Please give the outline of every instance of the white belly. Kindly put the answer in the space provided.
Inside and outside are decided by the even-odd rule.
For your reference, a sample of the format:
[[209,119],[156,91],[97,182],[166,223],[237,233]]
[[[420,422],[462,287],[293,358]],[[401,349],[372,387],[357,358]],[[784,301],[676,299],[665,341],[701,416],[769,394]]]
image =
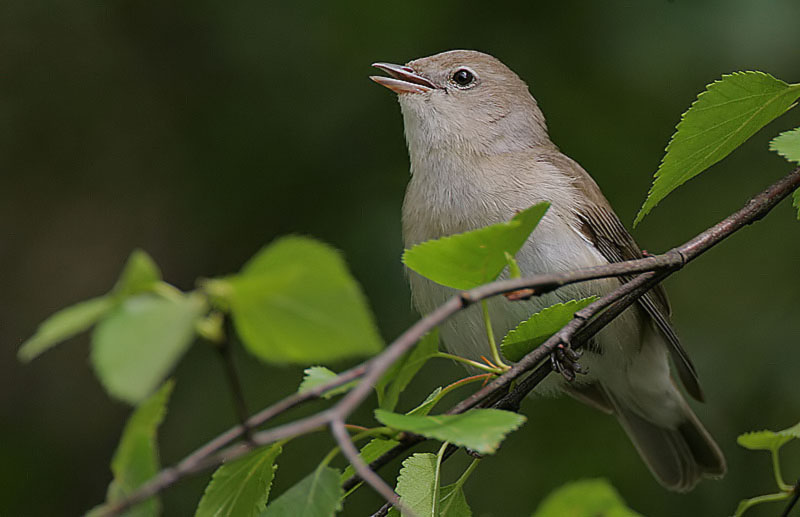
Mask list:
[[[516,256],[523,275],[564,271],[608,263],[601,255],[551,209]],[[592,295],[603,295],[620,285],[617,279],[608,279],[566,286],[555,291],[526,301],[512,302],[501,296],[488,300],[489,310],[496,341],[500,343],[507,332],[536,312],[553,304]],[[581,363],[589,368],[590,375],[579,377],[583,382],[605,377],[628,363],[640,346],[640,319],[635,309],[630,309],[595,337],[595,341],[603,354],[586,353]],[[491,357],[480,305],[474,305],[453,316],[440,327],[440,335],[445,346],[452,353],[477,360],[482,356]],[[455,290],[430,281],[413,272],[409,272],[413,303],[421,314],[428,314],[455,294]],[[472,224],[466,217],[457,217],[424,226],[445,231],[440,235],[424,235],[406,229],[407,245],[446,234],[465,231],[481,225]],[[537,390],[543,392],[551,391],[560,382],[554,376]],[[493,221],[510,219],[514,212],[510,210],[508,214],[494,214]]]

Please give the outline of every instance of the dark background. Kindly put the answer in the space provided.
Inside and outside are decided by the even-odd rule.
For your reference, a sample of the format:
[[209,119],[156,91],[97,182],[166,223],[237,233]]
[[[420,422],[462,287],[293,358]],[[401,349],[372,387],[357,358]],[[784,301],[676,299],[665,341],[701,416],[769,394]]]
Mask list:
[[[399,215],[408,168],[400,114],[393,94],[368,81],[371,61],[401,62],[453,48],[475,48],[498,56],[528,82],[548,118],[553,140],[593,174],[625,223],[633,220],[679,116],[706,84],[728,71],[762,69],[790,82],[800,81],[800,3],[796,1],[508,2],[285,2],[96,2],[8,0],[0,4],[0,353],[0,515],[77,515],[102,500],[110,477],[108,465],[129,408],[105,395],[88,365],[88,338],[73,339],[25,367],[15,360],[16,347],[54,310],[110,289],[129,251],[140,246],[153,255],[169,281],[190,290],[196,278],[231,273],[264,244],[286,232],[314,235],[341,248],[372,302],[383,337],[390,341],[414,320],[400,262],[401,245]],[[696,409],[727,455],[730,470],[725,480],[704,482],[688,496],[668,493],[655,483],[615,421],[569,400],[530,400],[523,408],[530,421],[476,471],[466,487],[475,515],[528,515],[554,486],[583,477],[607,476],[634,509],[651,516],[731,514],[740,498],[774,491],[767,454],[739,449],[734,438],[745,430],[789,427],[800,418],[797,371],[800,363],[800,226],[787,201],[760,223],[741,232],[669,280],[675,323],[701,374],[709,403]],[[766,146],[776,133],[800,125],[798,109],[770,125],[729,158],[664,201],[634,233],[642,246],[656,253],[679,244],[741,206],[745,200],[792,168]],[[198,344],[176,370],[177,387],[160,434],[163,462],[169,465],[235,422],[229,394],[214,351]],[[255,410],[295,390],[302,370],[266,367],[238,349],[249,406]],[[319,433],[289,445],[281,458],[273,494],[281,493],[314,466],[332,443]],[[208,476],[183,482],[164,495],[165,515],[191,515]],[[431,389],[464,372],[441,361],[424,371],[418,386],[401,404],[408,408]],[[363,515],[379,506],[379,498],[364,488],[345,506],[346,515]],[[787,478],[800,474],[799,447],[787,445]],[[453,480],[466,461],[460,456],[446,472],[445,483]],[[775,506],[751,514],[776,515]],[[367,410],[353,420],[370,423]]]

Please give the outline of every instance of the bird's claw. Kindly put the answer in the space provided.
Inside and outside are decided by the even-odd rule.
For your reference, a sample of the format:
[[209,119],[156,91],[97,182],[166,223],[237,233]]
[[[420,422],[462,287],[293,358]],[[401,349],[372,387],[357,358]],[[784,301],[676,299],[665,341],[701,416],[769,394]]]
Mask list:
[[578,361],[582,355],[582,351],[573,349],[567,345],[559,344],[551,354],[550,358],[553,369],[562,375],[566,381],[571,382],[575,380],[577,374],[582,374],[584,375],[588,373],[588,369],[579,364]]

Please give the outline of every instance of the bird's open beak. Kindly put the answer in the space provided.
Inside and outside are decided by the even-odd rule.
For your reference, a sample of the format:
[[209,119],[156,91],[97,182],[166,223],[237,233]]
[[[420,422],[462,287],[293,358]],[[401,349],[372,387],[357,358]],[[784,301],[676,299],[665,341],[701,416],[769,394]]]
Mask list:
[[370,79],[379,84],[388,88],[398,94],[409,93],[425,93],[431,91],[437,87],[429,80],[417,74],[412,68],[405,66],[387,63],[373,63],[372,66],[382,70],[392,77],[378,76],[370,76]]

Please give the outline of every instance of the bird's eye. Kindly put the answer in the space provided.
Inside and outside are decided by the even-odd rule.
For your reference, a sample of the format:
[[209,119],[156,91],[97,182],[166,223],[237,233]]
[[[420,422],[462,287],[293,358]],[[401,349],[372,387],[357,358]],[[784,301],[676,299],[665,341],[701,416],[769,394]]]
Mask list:
[[468,86],[475,81],[475,77],[473,73],[469,70],[464,68],[460,68],[454,72],[452,77],[452,81],[459,86],[464,87]]

